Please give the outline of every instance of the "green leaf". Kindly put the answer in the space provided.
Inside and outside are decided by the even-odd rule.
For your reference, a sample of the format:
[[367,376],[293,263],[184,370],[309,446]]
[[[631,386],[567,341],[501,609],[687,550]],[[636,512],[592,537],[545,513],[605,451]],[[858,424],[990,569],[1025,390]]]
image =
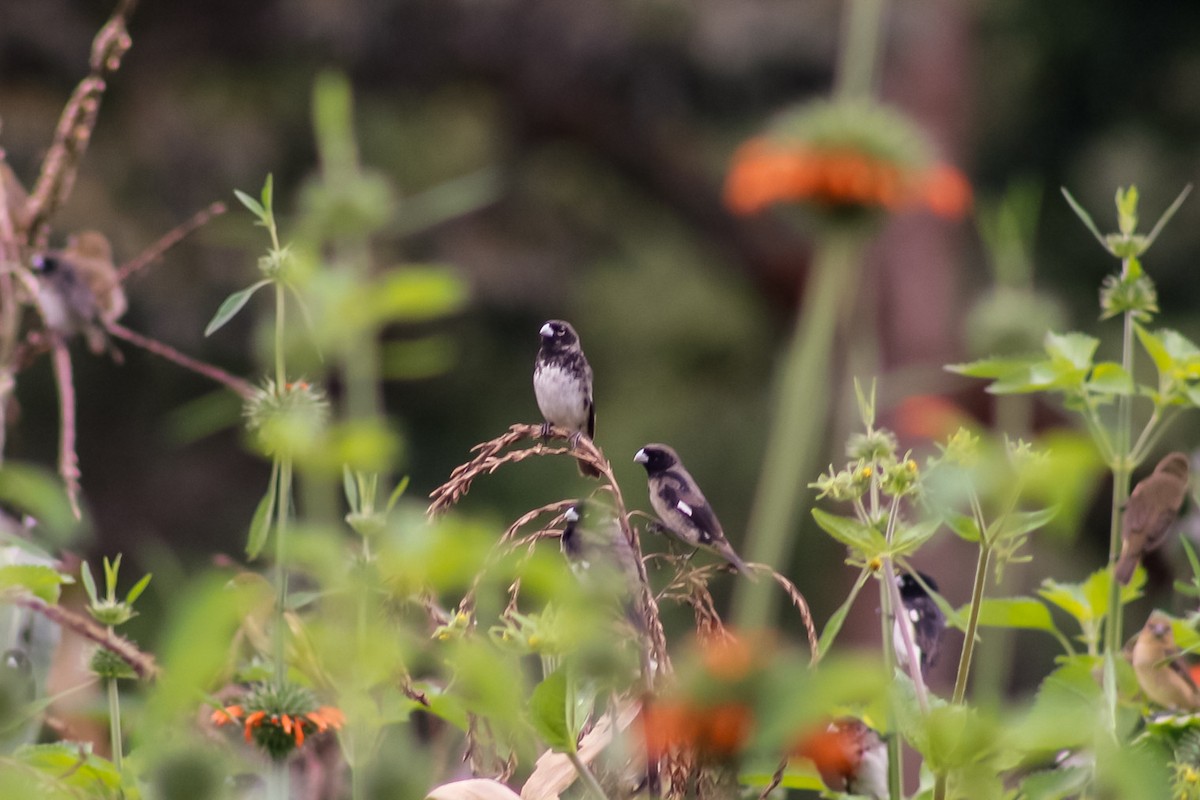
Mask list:
[[1170,374],[1174,366],[1174,360],[1160,337],[1139,324],[1135,323],[1135,332],[1143,348],[1153,361],[1158,372],[1163,375]]
[[946,365],[945,370],[970,377],[994,379],[1006,378],[1017,373],[1023,373],[1034,363],[1041,359],[1036,356],[1027,356],[1023,357],[996,357],[977,360],[972,362]]
[[1110,249],[1107,244],[1104,237],[1100,232],[1089,214],[1075,199],[1065,187],[1060,187],[1063,195],[1070,206],[1086,227],[1106,250]]
[[[57,476],[43,469],[23,464],[9,463],[0,469],[0,502],[10,505],[38,521],[38,533],[46,535],[56,543],[65,544],[81,530],[81,525],[74,515],[61,482]],[[43,546],[49,544],[42,538]]]
[[1052,768],[1029,774],[1021,783],[1021,796],[1027,800],[1067,800],[1067,798],[1077,797],[1088,785],[1091,779],[1091,770],[1083,767],[1067,767],[1065,768]]
[[59,597],[61,585],[75,582],[72,578],[50,567],[42,565],[20,564],[0,567],[0,593],[15,589],[24,590],[50,604],[56,603]]
[[402,321],[407,322],[429,320],[458,311],[465,305],[467,298],[466,287],[462,280],[444,268],[439,267],[410,265],[388,271],[362,298],[357,313],[365,314],[370,319],[389,322]]
[[1082,624],[1094,621],[1096,618],[1092,607],[1080,584],[1060,583],[1051,579],[1045,579],[1037,594],[1065,611]]
[[357,481],[353,473],[347,465],[343,465],[342,471],[343,477],[343,487],[345,496],[349,507],[352,513],[357,513],[360,509],[360,500],[357,488]]
[[1154,242],[1161,231],[1178,210],[1193,188],[1190,182],[1183,189],[1173,202],[1158,220],[1151,231],[1146,238],[1143,249],[1147,249]]
[[257,557],[266,543],[273,522],[277,499],[277,490],[280,467],[279,462],[274,462],[272,473],[266,493],[258,505],[252,518],[246,549],[248,558],[253,559]]
[[242,191],[235,189],[234,193],[238,200],[261,221],[265,221],[267,217],[264,207],[257,201]]
[[910,555],[915,552],[936,533],[940,526],[940,521],[932,520],[909,526],[905,526],[898,528],[894,535],[891,550],[893,556],[901,556]]
[[273,216],[273,173],[268,173],[261,191],[261,200],[264,211],[264,221]]
[[13,754],[14,759],[36,770],[54,776],[60,784],[79,791],[86,791],[88,797],[104,797],[121,787],[121,776],[112,763],[91,753],[90,746],[79,743],[57,743],[53,744],[24,745]]
[[557,752],[576,752],[577,743],[567,721],[568,683],[565,668],[560,668],[547,677],[535,687],[530,698],[529,708],[533,727],[551,749]]
[[87,562],[83,561],[81,565],[81,578],[86,592],[89,599],[93,605],[99,602],[96,586],[89,566]]
[[262,280],[245,289],[235,292],[227,297],[222,303],[204,331],[204,336],[209,336],[218,330],[237,314],[255,292],[271,282],[267,280]]
[[818,644],[818,654],[821,658],[826,654],[838,634],[853,603],[870,575],[869,569],[862,569],[847,598],[829,618],[821,634]]
[[995,521],[989,528],[987,535],[989,543],[1024,535],[1045,526],[1055,517],[1059,510],[1057,506],[1053,506],[1035,511],[1011,513]]
[[[1045,631],[1054,634],[1059,633],[1047,608],[1042,602],[1030,597],[1012,597],[1008,598],[984,598],[980,608],[979,624],[986,627],[1016,628]],[[970,611],[970,607],[968,603],[958,611],[964,614]]]
[[1062,360],[1079,370],[1085,370],[1091,367],[1093,358],[1099,343],[1099,339],[1077,332],[1062,334],[1047,332],[1043,342],[1046,352],[1055,360]]
[[1088,388],[1098,393],[1116,395],[1132,395],[1134,391],[1134,382],[1131,376],[1119,364],[1112,362],[1103,362],[1096,365],[1088,382]]
[[147,587],[152,577],[152,573],[147,573],[144,577],[137,582],[130,590],[126,596],[125,603],[131,605],[138,599]]
[[877,529],[851,518],[830,514],[815,507],[812,511],[813,517],[820,527],[836,540],[857,551],[865,558],[875,557],[887,549],[886,539]]
[[385,510],[387,512],[391,512],[408,487],[410,482],[410,476],[405,475],[397,485],[389,497]]
[[968,542],[976,542],[980,541],[980,531],[973,516],[950,511],[945,518],[945,524],[958,536]]

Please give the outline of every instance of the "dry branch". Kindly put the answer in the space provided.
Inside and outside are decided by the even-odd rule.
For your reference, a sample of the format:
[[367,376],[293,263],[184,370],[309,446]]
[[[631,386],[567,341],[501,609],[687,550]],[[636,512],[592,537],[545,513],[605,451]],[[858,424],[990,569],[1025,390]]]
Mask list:
[[49,604],[37,597],[25,594],[18,594],[7,598],[16,605],[24,607],[43,615],[48,619],[83,636],[118,656],[142,679],[153,679],[158,676],[159,670],[152,656],[143,652],[127,639],[116,634],[107,628],[82,615],[58,605]]

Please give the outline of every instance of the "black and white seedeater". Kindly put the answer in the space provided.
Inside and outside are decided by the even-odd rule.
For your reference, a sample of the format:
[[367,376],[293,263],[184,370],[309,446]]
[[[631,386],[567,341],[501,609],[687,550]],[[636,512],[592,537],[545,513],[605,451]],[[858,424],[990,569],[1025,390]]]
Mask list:
[[[583,434],[593,439],[595,426],[595,412],[593,400],[593,372],[582,350],[577,334],[569,323],[559,320],[549,320],[540,329],[540,347],[535,361],[533,381],[536,400],[544,420],[543,436],[549,436],[549,426],[557,426],[571,431],[570,447],[574,448]],[[581,475],[600,478],[600,473],[594,466],[578,460]]]
[[104,324],[114,322],[128,309],[126,297],[118,279],[109,242],[103,234],[95,231],[84,231],[69,238],[67,249],[36,254],[30,260],[39,285],[38,301],[48,327],[66,338],[78,332],[83,334],[91,351],[98,354],[110,347]]
[[1180,710],[1200,710],[1200,692],[1191,677],[1181,657],[1182,653],[1175,642],[1170,618],[1159,611],[1153,611],[1137,637],[1133,648],[1131,662],[1140,687],[1148,699],[1164,708]]
[[1122,550],[1114,571],[1114,577],[1122,584],[1128,584],[1143,555],[1162,545],[1183,504],[1188,489],[1189,469],[1187,456],[1180,452],[1172,452],[1159,461],[1152,474],[1136,484],[1125,507],[1122,525]]
[[[900,598],[904,608],[897,612],[894,625],[893,643],[898,663],[907,671],[908,661],[900,625],[907,625],[916,653],[922,674],[935,665],[946,624],[945,616],[934,600],[913,575],[904,572],[897,580]],[[937,583],[929,576],[922,572],[917,572],[919,576],[931,590],[938,592]]]
[[888,756],[886,743],[879,733],[856,717],[841,717],[830,722],[826,728],[807,737],[798,749],[797,755],[811,759],[827,788],[837,792],[880,800],[889,797],[888,784]]
[[583,579],[609,582],[618,581],[622,592],[632,596],[639,583],[639,575],[634,552],[615,514],[601,502],[580,500],[564,512],[565,525],[561,537],[561,548],[573,571]]
[[636,452],[634,460],[645,467],[648,477],[649,498],[652,506],[668,533],[688,545],[714,552],[733,566],[738,573],[749,574],[747,567],[730,545],[716,516],[692,477],[684,467],[673,449],[663,444],[648,444]]

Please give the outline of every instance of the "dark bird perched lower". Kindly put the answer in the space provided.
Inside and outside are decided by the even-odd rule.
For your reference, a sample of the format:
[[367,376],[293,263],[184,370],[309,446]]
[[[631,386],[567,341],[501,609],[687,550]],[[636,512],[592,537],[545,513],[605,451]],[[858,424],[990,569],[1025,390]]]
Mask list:
[[647,444],[635,454],[634,460],[644,466],[647,472],[650,503],[667,532],[685,544],[713,552],[728,562],[740,573],[749,574],[747,567],[730,545],[716,516],[692,477],[684,467],[673,449],[663,444]]
[[[939,653],[941,640],[946,626],[945,616],[932,597],[913,575],[906,573],[897,578],[899,593],[903,608],[897,610],[894,627],[893,643],[898,663],[907,671],[909,663],[901,632],[901,625],[907,626],[915,648],[918,661],[922,674],[935,665]],[[916,573],[930,590],[938,591],[937,583],[929,576],[922,572]]]
[[[595,414],[593,398],[593,372],[582,350],[577,334],[569,323],[559,320],[549,320],[540,329],[540,346],[535,360],[533,382],[536,400],[544,420],[543,435],[548,437],[550,426],[556,426],[571,431],[570,446],[576,448],[581,435],[586,434],[589,439],[594,438]],[[600,473],[594,466],[578,460],[581,475],[599,477]]]
[[602,504],[595,501],[579,501],[564,512],[565,525],[560,540],[562,551],[573,571],[584,583],[604,586],[627,597],[632,597],[639,587],[639,574],[633,549],[625,535],[615,514]]
[[67,249],[36,254],[30,259],[33,271],[38,280],[38,302],[48,328],[65,337],[80,333],[84,334],[90,350],[98,355],[110,346],[105,328],[106,323],[114,322],[127,310],[127,301],[118,279],[109,242],[103,234],[95,231],[84,231],[69,238]]
[[1200,692],[1183,662],[1181,651],[1175,643],[1170,618],[1159,611],[1153,611],[1136,639],[1131,658],[1134,671],[1143,693],[1151,701],[1165,708],[1190,711],[1200,709]]
[[1115,580],[1127,585],[1143,555],[1162,545],[1182,506],[1188,490],[1189,472],[1187,455],[1180,452],[1172,452],[1159,461],[1152,474],[1136,484],[1125,507],[1122,525],[1122,549],[1114,571]]

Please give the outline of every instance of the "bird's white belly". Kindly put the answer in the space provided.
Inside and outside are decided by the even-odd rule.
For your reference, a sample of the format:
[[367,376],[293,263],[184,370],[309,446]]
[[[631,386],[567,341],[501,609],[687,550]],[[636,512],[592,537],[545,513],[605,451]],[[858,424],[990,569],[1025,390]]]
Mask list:
[[556,366],[547,366],[537,370],[534,379],[536,401],[544,419],[557,426],[564,427],[576,432],[585,430],[587,423],[587,410],[585,393],[577,375],[568,372]]

